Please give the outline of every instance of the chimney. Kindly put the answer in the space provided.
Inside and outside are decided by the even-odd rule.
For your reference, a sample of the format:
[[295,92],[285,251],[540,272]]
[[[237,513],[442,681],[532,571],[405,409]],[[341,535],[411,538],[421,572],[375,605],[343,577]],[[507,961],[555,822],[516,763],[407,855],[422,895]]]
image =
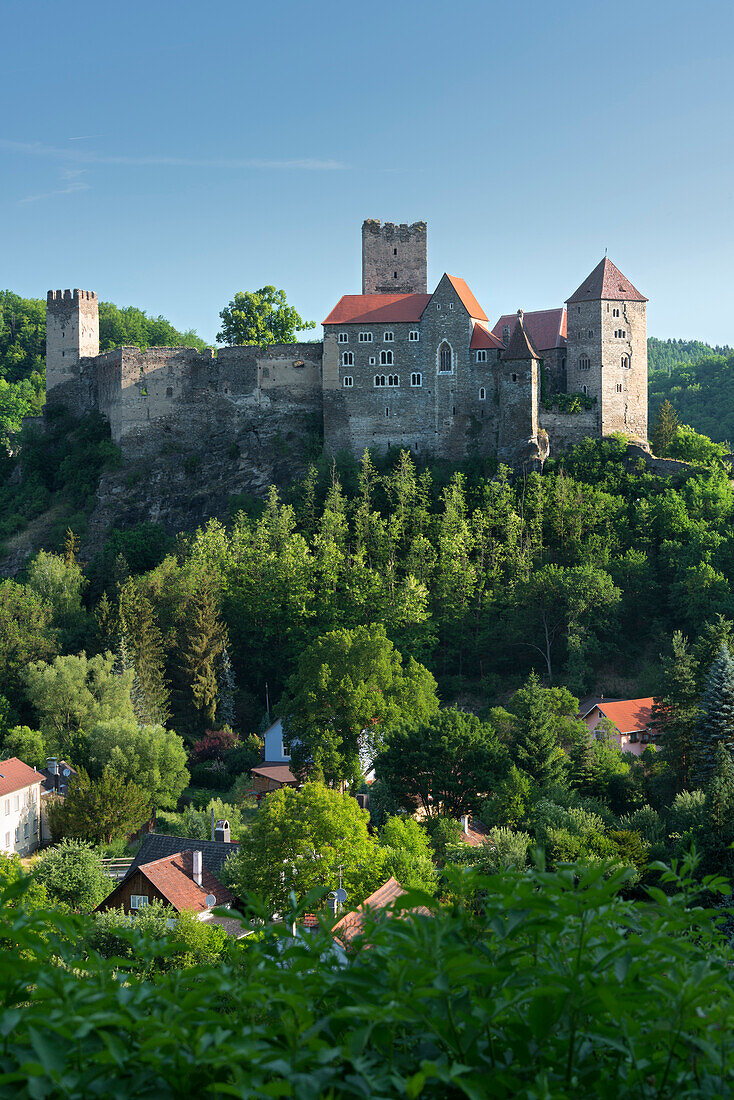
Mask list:
[[57,758],[53,757],[48,757],[46,761],[46,770],[52,775],[58,775],[58,762]]
[[214,835],[213,839],[218,842],[230,843],[230,825],[228,819],[226,819],[216,821],[216,826],[214,830]]
[[463,815],[461,819],[462,832],[465,834],[469,833],[469,815]]
[[193,858],[193,864],[192,877],[195,883],[200,887],[202,886],[202,852],[199,850],[192,852]]
[[214,841],[215,839],[215,822],[214,809],[212,806],[210,813],[210,820],[211,840]]
[[326,900],[328,908],[332,916],[336,916],[337,908],[337,902],[336,898],[329,895]]

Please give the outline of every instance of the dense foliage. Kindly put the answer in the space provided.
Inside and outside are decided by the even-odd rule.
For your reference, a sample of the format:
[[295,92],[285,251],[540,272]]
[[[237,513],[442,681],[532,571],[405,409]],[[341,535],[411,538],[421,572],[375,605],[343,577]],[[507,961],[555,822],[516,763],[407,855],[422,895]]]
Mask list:
[[702,433],[719,442],[734,440],[734,353],[728,348],[706,349],[706,355],[671,361],[664,359],[659,369],[650,360],[649,393],[649,412],[651,420],[655,419],[659,409],[666,400],[670,401],[680,421],[691,425],[697,432]]
[[293,306],[288,305],[285,292],[272,286],[266,286],[256,291],[238,291],[220,314],[222,328],[216,338],[228,345],[255,345],[263,348],[273,344],[293,342],[297,333],[314,328],[316,323],[303,320]]

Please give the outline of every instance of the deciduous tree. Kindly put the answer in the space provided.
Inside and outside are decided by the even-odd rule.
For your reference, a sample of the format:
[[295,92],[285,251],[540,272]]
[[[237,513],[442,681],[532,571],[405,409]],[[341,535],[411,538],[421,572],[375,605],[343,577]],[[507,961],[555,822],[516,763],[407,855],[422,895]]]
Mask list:
[[272,286],[266,286],[255,292],[237,292],[234,297],[220,313],[222,324],[216,338],[229,345],[256,345],[263,348],[273,344],[292,342],[298,332],[316,327],[314,322],[304,321],[295,309],[287,304],[285,292]]

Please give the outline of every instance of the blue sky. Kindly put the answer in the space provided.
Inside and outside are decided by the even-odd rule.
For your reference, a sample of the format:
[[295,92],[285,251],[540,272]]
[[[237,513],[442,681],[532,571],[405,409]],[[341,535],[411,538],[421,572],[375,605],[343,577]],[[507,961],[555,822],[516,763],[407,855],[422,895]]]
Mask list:
[[605,252],[649,299],[649,333],[734,344],[734,147],[732,57],[734,6],[730,0],[494,3],[375,0],[369,4],[155,0],[70,5],[56,0],[2,0],[0,11],[2,114],[0,125],[0,286],[39,298],[50,288],[93,288],[103,299],[141,307],[214,341],[219,311],[237,290],[276,284],[305,317],[320,322],[341,294],[360,291],[360,229],[363,218],[428,222],[429,284],[435,285],[444,270],[465,277],[489,315],[560,305]]

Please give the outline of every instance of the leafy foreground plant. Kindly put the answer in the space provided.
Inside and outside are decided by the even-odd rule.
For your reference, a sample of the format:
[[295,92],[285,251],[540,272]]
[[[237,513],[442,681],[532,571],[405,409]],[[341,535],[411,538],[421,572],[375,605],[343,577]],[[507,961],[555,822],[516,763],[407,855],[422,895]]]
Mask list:
[[[175,1097],[195,1095],[250,1097],[522,1097],[718,1097],[729,1094],[734,1061],[734,1001],[730,973],[732,953],[715,926],[714,912],[697,904],[691,877],[694,858],[677,871],[662,873],[668,892],[653,888],[643,904],[619,896],[627,873],[601,864],[482,877],[457,873],[450,889],[459,902],[430,916],[387,921],[367,927],[369,946],[340,961],[327,928],[295,940],[287,927],[269,928],[239,945],[221,966],[162,972],[153,982],[125,971],[125,959],[80,958],[84,920],[10,907],[23,885],[12,883],[0,905],[0,1004],[0,1097]],[[128,933],[139,957],[154,949],[134,927]],[[436,902],[414,893],[402,900],[406,906]],[[729,892],[722,880],[707,880],[707,890]],[[466,900],[481,897],[482,914]]]

